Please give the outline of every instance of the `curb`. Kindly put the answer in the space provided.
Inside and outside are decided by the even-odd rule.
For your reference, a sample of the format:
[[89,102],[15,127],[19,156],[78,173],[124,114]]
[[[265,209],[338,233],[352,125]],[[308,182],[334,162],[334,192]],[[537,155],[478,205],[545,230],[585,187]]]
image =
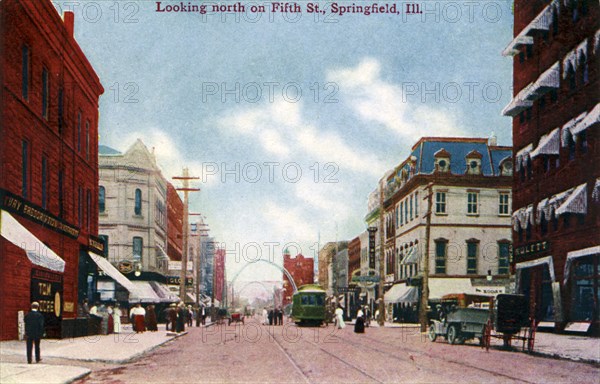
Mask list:
[[70,384],[74,382],[84,378],[90,375],[92,371],[90,370],[88,370],[88,372],[83,373],[72,378],[66,381],[64,381],[64,384]]

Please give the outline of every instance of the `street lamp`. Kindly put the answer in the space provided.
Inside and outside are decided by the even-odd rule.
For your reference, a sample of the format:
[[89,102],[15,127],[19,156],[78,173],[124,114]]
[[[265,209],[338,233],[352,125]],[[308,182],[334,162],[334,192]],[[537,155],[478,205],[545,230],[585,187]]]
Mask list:
[[137,262],[136,264],[135,262],[134,275],[137,277],[141,276],[142,270],[142,268],[141,263]]

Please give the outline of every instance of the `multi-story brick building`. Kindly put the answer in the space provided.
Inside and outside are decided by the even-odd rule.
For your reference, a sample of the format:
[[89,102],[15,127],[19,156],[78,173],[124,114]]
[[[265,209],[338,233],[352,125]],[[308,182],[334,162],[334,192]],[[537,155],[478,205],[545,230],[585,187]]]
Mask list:
[[217,248],[214,253],[214,298],[222,304],[226,300],[227,294],[226,269],[226,250],[223,248]]
[[86,298],[95,299],[96,267],[87,252],[103,253],[101,240],[97,238],[98,154],[98,98],[104,91],[97,75],[73,36],[74,14],[65,12],[64,22],[50,1],[5,0],[0,3],[1,98],[0,115],[0,204],[1,211],[0,266],[0,336],[2,340],[15,339],[22,334],[22,311],[27,311],[32,301],[39,301],[46,320],[46,333],[52,337],[71,332],[80,302]]
[[504,292],[509,288],[510,210],[512,171],[512,153],[510,147],[497,146],[494,138],[487,139],[481,138],[422,138],[412,148],[410,156],[399,165],[387,178],[384,190],[384,222],[385,282],[389,289],[385,294],[384,300],[389,307],[385,314],[397,321],[416,321],[417,308],[421,278],[423,274],[426,237],[426,217],[428,202],[424,198],[432,191],[432,210],[429,241],[429,299],[435,299],[449,293],[471,293],[494,294]]
[[167,254],[170,260],[181,261],[182,257],[183,237],[183,221],[184,205],[182,200],[173,185],[169,182],[167,182]]
[[[308,284],[312,284],[314,281],[314,259],[305,257],[301,254],[296,255],[295,257],[291,257],[290,252],[286,249],[283,255],[283,268],[288,271],[293,279],[296,286],[297,287]],[[293,287],[286,275],[283,273],[283,285],[284,289],[283,298],[283,305],[289,305],[292,301],[293,292]]]
[[514,38],[502,54],[513,57],[514,87],[514,98],[502,113],[513,118],[513,134],[515,158],[513,217],[514,266],[516,274],[518,291],[530,297],[530,313],[540,324],[562,329],[587,331],[593,322],[592,331],[598,332],[600,289],[599,280],[600,234],[600,144],[598,130],[600,110],[599,98],[600,38],[600,4],[596,1],[557,0],[538,2],[516,0],[514,22]]
[[327,291],[328,295],[332,295],[335,289],[334,282],[335,284],[334,274],[335,270],[334,261],[334,257],[336,253],[347,248],[349,242],[345,241],[340,241],[336,242],[328,242],[319,250],[318,257],[319,260],[318,265],[318,281],[322,288]]

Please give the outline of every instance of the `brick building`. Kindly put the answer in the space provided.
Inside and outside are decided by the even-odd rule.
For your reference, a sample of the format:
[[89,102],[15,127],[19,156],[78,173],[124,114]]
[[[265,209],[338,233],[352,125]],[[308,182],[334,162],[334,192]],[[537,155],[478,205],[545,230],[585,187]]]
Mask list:
[[222,248],[214,250],[214,289],[214,298],[221,303],[223,303],[227,295],[226,288],[227,290],[225,265],[226,261],[226,250]]
[[358,236],[351,240],[348,245],[348,286],[355,285],[351,283],[351,278],[353,273],[361,268],[361,241],[360,236]]
[[[283,266],[290,274],[294,280],[296,287],[308,284],[313,284],[314,280],[314,259],[305,257],[301,253],[292,258],[287,248],[284,252]],[[284,307],[292,302],[293,288],[285,274],[283,276],[284,285],[283,302]]]
[[96,237],[98,233],[98,98],[104,91],[97,75],[73,36],[74,14],[66,12],[63,20],[49,0],[29,1],[5,0],[0,2],[1,66],[0,155],[1,253],[0,280],[0,336],[2,340],[15,339],[21,334],[22,311],[28,311],[31,301],[39,301],[46,320],[48,337],[67,335],[75,322],[79,303],[85,298],[95,299],[96,267],[87,252],[104,253],[102,241]]
[[181,261],[182,257],[183,235],[183,221],[184,205],[182,200],[173,185],[169,182],[167,182],[167,254],[171,260]]
[[504,51],[504,55],[513,57],[514,98],[502,113],[513,118],[513,134],[515,159],[513,214],[514,267],[516,274],[518,291],[530,297],[530,313],[541,325],[561,329],[598,332],[599,309],[600,205],[600,145],[598,127],[600,108],[599,100],[600,6],[597,1],[574,1],[570,0],[536,1],[516,0],[515,5],[514,39]]

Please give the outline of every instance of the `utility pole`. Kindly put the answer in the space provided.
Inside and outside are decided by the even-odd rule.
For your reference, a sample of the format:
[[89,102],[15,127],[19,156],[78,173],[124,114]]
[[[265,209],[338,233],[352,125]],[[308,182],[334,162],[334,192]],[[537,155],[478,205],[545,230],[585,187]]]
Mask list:
[[380,275],[378,291],[379,301],[379,318],[377,319],[379,326],[384,326],[385,318],[384,288],[385,278],[385,258],[384,247],[385,243],[384,232],[384,184],[385,180],[383,178],[380,182],[380,192],[379,197],[380,201],[379,224],[380,249],[379,262],[380,260],[379,271],[379,275]]
[[188,217],[189,207],[188,192],[195,192],[201,190],[198,188],[189,188],[189,180],[195,180],[200,178],[198,177],[193,177],[189,176],[189,171],[186,166],[183,170],[183,176],[179,176],[173,177],[174,180],[183,180],[183,188],[177,188],[176,191],[183,191],[184,195],[183,233],[184,233],[183,239],[180,281],[180,297],[181,301],[185,301],[186,287],[186,279],[188,252],[189,221]]
[[427,332],[427,310],[429,295],[428,281],[429,275],[429,262],[430,240],[430,234],[432,207],[433,183],[430,183],[426,186],[427,194],[423,200],[427,200],[426,226],[425,231],[425,247],[422,261],[423,265],[422,288],[419,312],[419,319],[421,327],[421,332]]

